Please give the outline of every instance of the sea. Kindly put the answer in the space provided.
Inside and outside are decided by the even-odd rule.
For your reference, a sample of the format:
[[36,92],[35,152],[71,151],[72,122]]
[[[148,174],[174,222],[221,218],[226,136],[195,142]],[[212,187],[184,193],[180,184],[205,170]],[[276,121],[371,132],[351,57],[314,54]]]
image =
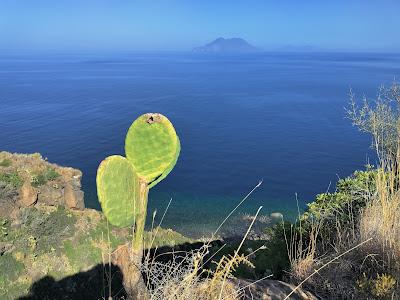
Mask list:
[[159,112],[168,117],[174,125],[181,141],[181,153],[176,166],[167,178],[151,190],[149,196],[148,223],[158,224],[165,213],[162,225],[190,236],[203,236],[212,233],[229,213],[258,183],[263,181],[231,216],[240,222],[242,215],[253,215],[261,205],[260,215],[267,216],[274,212],[281,212],[285,219],[292,220],[320,193],[328,191],[333,192],[338,179],[351,175],[355,170],[364,169],[366,164],[376,164],[370,136],[359,131],[346,116],[350,89],[360,102],[365,97],[373,102],[381,85],[390,85],[400,74],[400,54],[391,53],[319,52],[267,52],[247,54],[203,54],[184,52],[123,52],[117,53],[0,53],[0,150],[23,153],[39,152],[51,162],[80,169],[84,173],[82,182],[87,207],[101,209],[97,199],[95,177],[98,164],[109,155],[124,154],[124,139],[128,128],[139,115],[148,112]]

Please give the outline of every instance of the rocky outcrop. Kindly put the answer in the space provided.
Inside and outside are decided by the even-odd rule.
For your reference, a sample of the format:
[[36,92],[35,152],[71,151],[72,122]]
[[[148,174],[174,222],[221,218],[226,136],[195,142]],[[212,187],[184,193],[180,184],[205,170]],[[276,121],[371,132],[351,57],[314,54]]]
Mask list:
[[[237,279],[232,282],[241,288],[243,292],[243,300],[261,299],[264,300],[281,300],[286,298],[296,287],[288,283],[276,280],[264,280],[257,282],[253,282],[246,280]],[[318,300],[318,298],[311,293],[299,288],[292,294],[286,299],[291,300]]]
[[72,208],[79,209],[83,209],[84,207],[84,200],[83,202],[84,195],[83,191],[81,191],[75,184],[75,186],[70,183],[69,183],[65,186],[64,191],[64,201],[67,207]]
[[23,206],[27,207],[33,205],[37,202],[38,198],[38,194],[36,190],[33,188],[29,182],[25,182],[22,186],[20,190],[20,202]]
[[50,163],[39,154],[14,154],[6,152],[0,152],[0,217],[5,217],[14,219],[18,217],[21,208],[33,206],[41,204],[52,206],[62,206],[74,209],[84,209],[84,194],[81,188],[82,171],[68,167],[62,167],[56,164]]

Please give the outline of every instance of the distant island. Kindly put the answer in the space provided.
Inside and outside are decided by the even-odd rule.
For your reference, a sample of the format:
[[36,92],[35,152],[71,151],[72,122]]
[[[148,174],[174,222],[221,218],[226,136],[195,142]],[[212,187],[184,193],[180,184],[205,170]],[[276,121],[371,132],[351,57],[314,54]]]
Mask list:
[[192,52],[209,53],[236,53],[251,52],[260,51],[257,47],[253,46],[243,39],[241,38],[230,38],[226,39],[221,37],[203,46],[194,48]]

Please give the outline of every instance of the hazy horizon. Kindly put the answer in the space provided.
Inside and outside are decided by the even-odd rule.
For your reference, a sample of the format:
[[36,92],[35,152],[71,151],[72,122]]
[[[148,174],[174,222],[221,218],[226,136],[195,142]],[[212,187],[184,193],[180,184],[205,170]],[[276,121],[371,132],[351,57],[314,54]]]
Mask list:
[[[215,55],[215,53],[196,53],[192,51],[196,46],[186,49],[0,49],[0,55],[8,57],[16,56],[33,57],[39,57],[45,55],[61,56],[64,55],[73,55],[104,56],[102,55],[113,57],[120,55],[149,54],[154,53],[165,54],[172,53],[194,53],[194,55]],[[258,48],[259,51],[252,53],[221,53],[218,55],[249,55],[281,53],[283,54],[288,53],[317,53],[324,54],[334,53],[341,54],[339,53],[381,54],[391,54],[395,55],[400,54],[400,49],[356,49],[334,48],[320,48],[306,45],[302,46],[288,45],[274,48]],[[198,45],[203,47],[206,43]]]
[[161,1],[150,3],[135,1],[120,1],[116,2],[98,1],[11,1],[5,0],[0,3],[0,52],[92,52],[157,51],[187,51],[210,42],[219,37],[231,38],[239,37],[266,51],[281,51],[289,48],[312,49],[323,51],[349,51],[396,52],[400,51],[400,42],[398,31],[400,20],[397,16],[400,6],[400,1],[346,1],[342,0],[329,3],[314,0],[296,4],[286,1],[254,1],[250,3],[243,1],[233,3],[226,1],[213,2],[207,1],[187,3],[183,1]]

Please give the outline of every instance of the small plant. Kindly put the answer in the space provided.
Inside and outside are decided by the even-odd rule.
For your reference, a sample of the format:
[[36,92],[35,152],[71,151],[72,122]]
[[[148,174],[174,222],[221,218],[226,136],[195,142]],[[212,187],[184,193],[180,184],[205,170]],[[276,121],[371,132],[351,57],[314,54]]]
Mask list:
[[3,220],[2,219],[0,223],[1,227],[1,235],[0,237],[6,237],[8,234],[9,225],[9,221],[6,219]]
[[56,179],[60,176],[53,168],[49,168],[44,171],[39,173],[40,174],[32,175],[31,180],[31,185],[35,187],[37,187],[41,186],[45,184],[49,181],[52,181]]
[[377,278],[368,278],[365,272],[362,277],[357,280],[357,285],[360,290],[365,294],[371,294],[376,297],[380,299],[385,299],[388,297],[390,298],[391,294],[395,287],[396,283],[396,279],[392,276],[388,274],[377,274]]
[[45,184],[46,180],[45,182],[44,175],[43,177],[40,173],[39,175],[32,175],[31,180],[31,185],[34,187],[38,187],[44,184]]
[[115,155],[106,158],[99,166],[96,179],[98,196],[103,211],[110,224],[120,227],[126,227],[134,225],[134,238],[131,247],[128,251],[128,259],[121,258],[124,262],[120,266],[124,275],[124,287],[133,294],[137,290],[141,280],[141,274],[137,266],[142,264],[144,229],[147,211],[148,191],[167,176],[176,164],[180,151],[180,141],[171,122],[163,115],[156,113],[147,113],[135,120],[128,130],[125,141],[125,149],[126,157]]
[[0,167],[8,167],[12,165],[12,164],[11,160],[7,159],[4,159],[0,161]]
[[396,281],[391,275],[385,274],[378,274],[376,280],[375,278],[374,283],[372,287],[372,292],[375,296],[380,297],[384,297],[389,295],[395,286],[396,285]]
[[35,251],[35,250],[37,246],[37,240],[34,236],[30,235],[32,236],[29,236],[27,241],[28,243],[29,248],[33,251]]
[[60,174],[55,171],[56,170],[52,168],[48,168],[46,172],[45,171],[45,176],[48,181],[52,181],[58,178],[59,176],[60,178]]
[[19,176],[17,172],[13,172],[11,173],[1,173],[0,176],[0,181],[10,185],[16,188],[19,188],[21,185],[22,187],[23,182],[22,178]]

